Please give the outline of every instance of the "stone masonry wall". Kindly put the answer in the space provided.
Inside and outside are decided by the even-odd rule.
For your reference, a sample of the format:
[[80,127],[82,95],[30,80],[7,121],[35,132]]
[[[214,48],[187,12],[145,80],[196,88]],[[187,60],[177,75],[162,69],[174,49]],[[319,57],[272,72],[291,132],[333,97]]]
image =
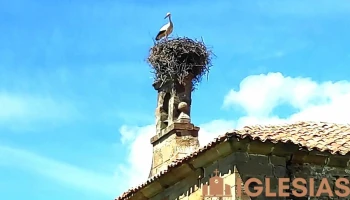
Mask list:
[[[306,164],[292,164],[288,166],[288,172],[289,170],[291,181],[295,178],[303,178],[309,180],[310,178],[314,180],[314,194],[311,194],[310,200],[311,199],[350,199],[350,197],[349,196],[345,198],[336,197],[335,192],[335,191],[340,189],[335,186],[335,181],[340,177],[342,177],[349,178],[350,174],[350,170],[343,168],[316,165],[312,164],[304,163]],[[321,197],[315,197],[315,195],[320,187],[321,182],[323,178],[325,178],[329,181],[326,182],[329,183],[330,188],[335,196],[333,197],[324,197],[328,194],[321,194]],[[310,182],[304,185],[308,188],[310,187]]]
[[175,142],[176,134],[171,134],[173,135],[170,135],[166,138],[162,138],[157,141],[153,148],[153,158],[152,156],[153,162],[153,168],[151,173],[154,174],[158,173],[160,171],[164,170],[163,168],[168,165],[170,164],[170,159],[174,156],[175,150],[174,148],[176,147]]
[[159,172],[165,170],[168,165],[173,161],[181,158],[197,150],[199,146],[198,136],[193,136],[186,130],[182,130],[180,131],[175,131],[168,134],[164,136],[159,138],[153,145],[153,162],[151,171],[151,175],[157,174]]
[[[326,177],[333,181],[336,177],[348,176],[350,172],[344,168],[326,167],[319,165],[301,164],[303,165],[289,163],[289,159],[285,157],[270,156],[250,154],[243,152],[235,152],[210,164],[203,168],[199,169],[195,172],[181,181],[164,190],[164,191],[150,199],[153,200],[162,200],[166,199],[171,200],[197,200],[202,199],[202,193],[201,189],[203,185],[208,183],[209,178],[213,176],[213,171],[217,168],[220,172],[220,176],[224,178],[224,183],[231,185],[231,193],[234,195],[237,176],[235,173],[235,167],[238,171],[240,176],[243,180],[243,182],[250,178],[258,178],[265,186],[265,179],[266,177],[270,178],[271,184],[271,192],[277,191],[278,178],[283,178],[285,177],[293,179],[293,177],[308,178],[313,177],[319,181],[322,177]],[[296,198],[275,197],[269,198],[262,196],[248,198],[244,193],[240,198],[236,197],[232,199],[239,199],[243,200],[248,199],[298,199]],[[316,198],[310,198],[313,199],[342,199],[340,198],[327,198],[320,197]],[[316,181],[315,187],[318,187],[319,183]],[[301,199],[308,199],[306,198],[298,198]],[[255,190],[249,189],[253,192]],[[350,198],[342,198],[344,199],[350,199]]]

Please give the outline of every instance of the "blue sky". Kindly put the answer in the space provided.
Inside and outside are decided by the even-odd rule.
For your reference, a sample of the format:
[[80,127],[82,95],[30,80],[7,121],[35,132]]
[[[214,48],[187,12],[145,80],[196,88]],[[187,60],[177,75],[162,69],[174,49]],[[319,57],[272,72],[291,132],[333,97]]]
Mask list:
[[281,123],[297,120],[316,120],[346,122],[350,118],[347,103],[350,98],[350,47],[350,5],[347,0],[308,0],[262,0],[256,1],[238,0],[150,1],[102,0],[98,1],[80,0],[72,1],[14,0],[0,2],[0,191],[3,199],[16,200],[25,198],[29,200],[95,199],[110,200],[146,178],[149,170],[151,151],[149,139],[154,133],[154,113],[156,102],[156,93],[152,87],[150,68],[145,61],[157,31],[166,22],[163,18],[167,12],[171,12],[174,23],[174,35],[202,39],[216,54],[208,80],[204,80],[193,96],[192,121],[201,127],[200,139],[202,145],[215,136],[229,129],[256,123]]

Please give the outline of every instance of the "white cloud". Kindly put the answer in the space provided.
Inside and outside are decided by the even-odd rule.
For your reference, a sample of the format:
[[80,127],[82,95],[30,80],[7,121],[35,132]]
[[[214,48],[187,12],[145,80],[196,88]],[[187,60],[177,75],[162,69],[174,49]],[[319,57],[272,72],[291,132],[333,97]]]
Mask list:
[[[291,121],[308,120],[325,121],[343,123],[349,122],[350,112],[350,107],[346,105],[350,100],[350,82],[346,81],[332,82],[328,81],[326,82],[318,83],[308,78],[295,77],[297,78],[284,76],[280,73],[271,73],[264,75],[265,74],[249,76],[242,80],[239,91],[231,90],[224,99],[224,107],[240,107],[245,111],[246,116],[239,118],[237,124],[263,123],[269,121],[274,122]],[[285,118],[274,116],[274,112],[279,105],[288,105],[298,111]]]
[[74,106],[67,102],[63,101],[56,100],[49,97],[35,96],[31,95],[19,94],[15,94],[1,91],[0,94],[0,125],[15,129],[24,129],[28,128],[33,127],[33,123],[39,122],[56,122],[54,123],[65,121],[79,115],[77,110]]
[[115,188],[117,184],[116,180],[119,180],[112,174],[101,174],[90,171],[68,164],[47,158],[26,150],[14,148],[6,146],[0,146],[0,165],[8,165],[14,168],[18,168],[24,171],[28,171],[37,173],[49,178],[50,178],[71,188],[77,188],[83,191],[93,192],[101,194],[110,196],[112,199],[115,195]]
[[152,146],[150,142],[151,137],[155,134],[155,125],[150,125],[142,127],[133,127],[123,126],[119,129],[122,136],[121,141],[128,146],[129,152],[127,162],[127,166],[123,165],[120,166],[121,174],[123,174],[128,182],[123,185],[123,189],[127,190],[130,186],[134,186],[141,183],[147,179],[149,174],[152,162]]
[[[241,108],[245,114],[237,119],[227,120],[216,120],[200,125],[201,129],[199,135],[201,146],[205,145],[217,136],[223,134],[233,128],[239,128],[246,125],[261,124],[276,124],[302,120],[325,121],[343,123],[349,122],[350,116],[350,106],[347,105],[350,100],[350,82],[346,81],[332,82],[331,81],[319,83],[308,78],[283,76],[281,73],[269,73],[267,74],[255,75],[249,76],[242,80],[238,91],[232,90],[224,97],[224,107],[229,108]],[[154,125],[142,127],[131,127],[123,126],[120,130],[124,144],[131,150],[128,156],[128,164],[121,167],[123,171],[130,179],[129,183],[124,186],[124,190],[143,182],[147,179],[151,163],[152,151],[152,147],[150,143],[150,138],[155,132]],[[289,116],[283,118],[273,113],[277,107],[283,104],[289,105],[297,111]]]
[[213,121],[203,124],[199,125],[200,129],[199,136],[199,141],[201,146],[203,146],[207,144],[213,140],[213,138],[217,137],[218,135],[222,135],[231,130],[235,128],[235,125],[237,123],[233,120],[213,120]]

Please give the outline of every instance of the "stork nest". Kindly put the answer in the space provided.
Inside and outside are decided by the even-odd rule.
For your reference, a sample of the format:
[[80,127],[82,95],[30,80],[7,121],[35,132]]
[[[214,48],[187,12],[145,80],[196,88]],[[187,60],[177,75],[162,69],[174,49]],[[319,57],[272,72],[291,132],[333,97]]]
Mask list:
[[203,76],[208,75],[211,65],[212,51],[208,49],[205,45],[203,41],[197,41],[185,37],[181,38],[177,38],[168,40],[162,40],[150,49],[150,54],[147,60],[150,65],[152,66],[154,75],[155,83],[162,85],[170,81],[179,83],[183,85],[186,79],[190,77],[192,80],[193,86],[193,90],[201,81]]

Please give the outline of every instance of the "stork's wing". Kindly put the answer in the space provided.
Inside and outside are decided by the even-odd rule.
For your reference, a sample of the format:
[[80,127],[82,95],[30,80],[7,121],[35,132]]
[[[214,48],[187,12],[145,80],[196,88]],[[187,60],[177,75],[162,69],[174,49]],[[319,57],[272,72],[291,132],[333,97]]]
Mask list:
[[163,26],[162,27],[160,30],[160,33],[162,31],[166,31],[167,29],[170,25],[170,23],[168,23]]
[[156,37],[156,40],[160,40],[163,36],[164,38],[165,33],[169,27],[170,25],[170,23],[168,23],[163,26],[162,27]]
[[160,40],[164,35],[166,31],[167,30],[160,30],[156,37],[156,40]]

